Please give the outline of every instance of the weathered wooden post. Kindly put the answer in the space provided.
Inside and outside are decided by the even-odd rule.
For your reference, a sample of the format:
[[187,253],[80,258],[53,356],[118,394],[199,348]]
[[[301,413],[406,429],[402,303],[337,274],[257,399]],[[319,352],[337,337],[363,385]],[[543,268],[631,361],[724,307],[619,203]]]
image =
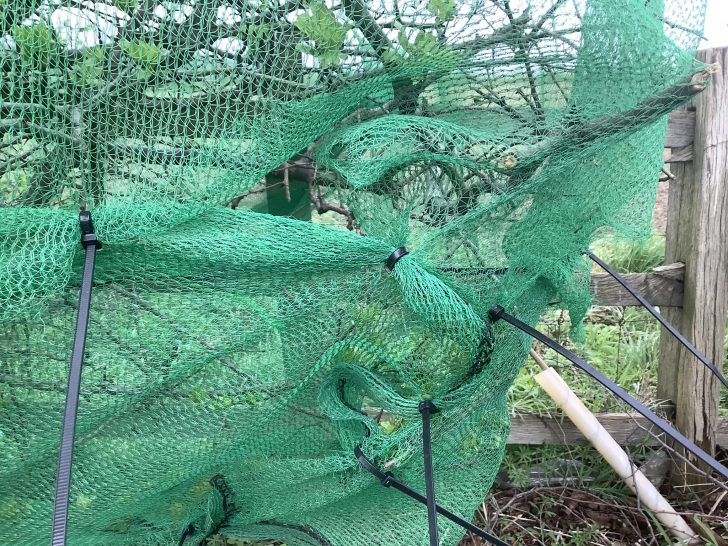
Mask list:
[[[699,61],[720,64],[721,70],[714,75],[712,84],[692,102],[688,109],[695,112],[695,131],[691,155],[688,145],[681,149],[679,158],[688,160],[672,163],[672,172],[677,178],[670,183],[665,263],[685,262],[685,282],[682,308],[667,308],[663,310],[667,318],[701,351],[720,368],[725,358],[724,347],[725,323],[728,310],[728,47],[697,52]],[[661,335],[658,383],[658,397],[675,402],[675,421],[679,430],[711,454],[715,454],[719,412],[719,381],[667,333]],[[686,485],[704,483],[705,479],[681,462],[673,472],[673,479]]]

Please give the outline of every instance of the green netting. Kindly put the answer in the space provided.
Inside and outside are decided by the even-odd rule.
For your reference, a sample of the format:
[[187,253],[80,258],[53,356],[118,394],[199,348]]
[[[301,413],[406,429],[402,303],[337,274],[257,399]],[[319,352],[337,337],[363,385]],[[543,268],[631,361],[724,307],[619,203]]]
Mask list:
[[[527,353],[530,341],[505,324],[488,325],[487,311],[496,303],[532,325],[557,295],[577,324],[588,306],[588,267],[581,255],[598,232],[638,238],[647,226],[661,159],[667,114],[705,86],[711,70],[693,59],[702,24],[703,2],[676,0],[341,0],[183,0],[176,2],[113,0],[109,4],[55,0],[0,2],[0,134],[0,544],[48,543],[59,434],[82,263],[77,210],[90,208],[103,249],[99,252],[77,428],[69,526],[69,544],[176,544],[192,523],[184,544],[196,544],[216,532],[249,539],[278,539],[290,545],[426,545],[426,510],[361,470],[352,454],[355,445],[416,489],[424,491],[418,401],[431,397],[440,409],[433,422],[437,499],[462,517],[469,518],[495,478],[509,429],[506,394]],[[295,210],[260,212],[265,178],[269,185],[316,206],[311,222]],[[442,544],[455,545],[464,531],[441,520]],[[400,245],[411,250],[390,273],[383,268],[389,254]]]

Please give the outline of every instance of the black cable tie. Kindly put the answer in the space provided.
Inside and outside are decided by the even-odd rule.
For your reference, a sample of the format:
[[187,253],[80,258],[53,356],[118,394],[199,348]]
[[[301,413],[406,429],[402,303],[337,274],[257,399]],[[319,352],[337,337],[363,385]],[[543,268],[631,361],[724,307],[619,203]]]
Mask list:
[[[386,487],[391,487],[405,494],[423,505],[427,505],[427,498],[396,479],[391,472],[384,473],[367,458],[363,453],[359,445],[354,448],[354,453],[358,461],[363,468],[372,474]],[[509,546],[509,545],[486,531],[461,518],[440,505],[434,504],[438,513],[468,531],[482,538],[495,546]]]
[[102,248],[102,243],[96,236],[92,219],[89,211],[82,211],[79,216],[79,220],[81,232],[81,245],[85,248],[91,245],[95,246],[98,249]]
[[76,322],[76,326],[67,386],[58,459],[55,494],[53,502],[53,519],[51,541],[51,546],[64,546],[66,542],[72,466],[76,422],[77,418],[84,355],[88,326],[96,251],[101,245],[95,235],[90,213],[83,210],[79,216],[81,235],[81,243],[85,250],[84,263]]
[[178,544],[177,546],[183,546],[187,538],[193,534],[196,530],[195,526],[194,525],[190,523],[183,531],[179,539]]
[[682,434],[666,421],[658,416],[629,394],[621,387],[594,368],[585,361],[552,339],[507,313],[501,306],[494,306],[489,313],[491,318],[502,319],[550,348],[573,363],[579,369],[590,376],[614,394],[618,398],[629,405],[673,440],[719,474],[728,480],[728,468],[719,462]]
[[431,414],[437,413],[441,410],[433,403],[431,399],[425,399],[420,402],[418,406],[419,413],[422,413],[426,411]]
[[503,307],[499,305],[495,305],[489,310],[488,314],[490,319],[494,323],[501,319],[502,315],[505,311]]
[[728,381],[716,366],[691,343],[668,321],[633,287],[620,275],[607,264],[591,252],[586,250],[585,254],[595,263],[613,278],[645,308],[669,333],[706,367],[710,370],[715,377],[726,387],[728,387]]
[[366,458],[359,446],[356,446],[354,450],[355,455],[361,466],[376,477],[377,477],[382,484],[388,487],[391,483],[391,474],[383,472]]
[[399,247],[390,254],[386,261],[385,270],[388,272],[392,272],[396,264],[401,258],[410,252],[404,247]]
[[423,436],[423,453],[424,469],[426,492],[426,501],[428,517],[429,534],[430,546],[439,546],[439,531],[437,523],[437,513],[435,495],[434,477],[431,444],[431,414],[438,411],[437,407],[429,398],[420,402],[418,409],[422,416]]

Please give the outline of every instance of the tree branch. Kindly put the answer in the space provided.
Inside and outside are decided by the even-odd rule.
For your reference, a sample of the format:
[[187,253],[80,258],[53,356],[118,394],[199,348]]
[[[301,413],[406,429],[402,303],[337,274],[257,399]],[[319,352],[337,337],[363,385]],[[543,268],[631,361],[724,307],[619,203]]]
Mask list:
[[15,168],[15,165],[20,162],[24,162],[27,158],[40,149],[40,146],[34,145],[27,150],[21,153],[10,158],[2,164],[0,164],[0,175],[6,173]]
[[320,191],[320,187],[312,182],[308,182],[309,192],[309,197],[311,202],[314,206],[319,214],[323,214],[327,212],[334,212],[343,216],[347,219],[347,229],[354,230],[354,216],[352,211],[342,205],[336,205],[330,202],[324,201]]
[[534,169],[543,159],[567,148],[582,147],[596,140],[607,136],[636,130],[668,113],[689,100],[706,88],[713,74],[721,68],[717,65],[711,65],[707,69],[694,74],[676,85],[657,93],[651,97],[640,102],[632,109],[613,115],[596,118],[575,124],[560,133],[550,133],[551,139],[545,140],[523,152],[507,151],[506,155],[511,154],[513,160],[503,172],[510,173],[518,171]]

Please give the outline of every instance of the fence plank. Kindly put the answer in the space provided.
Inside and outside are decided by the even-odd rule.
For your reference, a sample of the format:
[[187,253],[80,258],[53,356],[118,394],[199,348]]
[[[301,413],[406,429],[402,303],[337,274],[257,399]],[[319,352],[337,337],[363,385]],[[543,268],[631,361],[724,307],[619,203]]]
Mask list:
[[663,158],[666,163],[680,163],[690,161],[692,161],[694,154],[694,148],[692,144],[683,147],[671,148],[664,148]]
[[[678,307],[682,305],[683,291],[684,263],[676,263],[656,268],[651,273],[628,274],[624,275],[627,281],[653,305],[664,307]],[[596,304],[611,306],[635,306],[639,304],[627,291],[606,273],[594,273],[591,277],[591,290]]]
[[[508,444],[535,445],[574,445],[583,444],[587,442],[581,433],[567,417],[544,417],[528,414],[517,414],[511,418],[511,431],[508,440]],[[609,413],[605,414],[595,414],[598,420],[620,445],[659,445],[659,441],[650,432],[651,426],[644,417],[620,413]],[[723,418],[717,424],[717,443],[728,449],[728,418]]]
[[[685,262],[685,286],[683,307],[666,309],[666,317],[701,351],[720,368],[724,358],[724,341],[726,313],[728,308],[728,219],[728,138],[728,75],[725,70],[717,73],[705,91],[696,97],[693,103],[696,115],[693,161],[676,164],[671,169],[676,178],[670,184],[666,248],[666,260]],[[676,424],[683,434],[712,454],[716,450],[719,399],[719,383],[700,363],[663,332],[661,339],[657,397],[674,401],[676,408]],[[700,61],[728,66],[728,48],[701,51],[697,54]],[[679,484],[697,484],[705,481],[703,477],[684,468],[675,468],[674,476]]]
[[695,135],[695,111],[678,110],[670,114],[667,130],[665,148],[679,148],[691,145],[693,144]]

